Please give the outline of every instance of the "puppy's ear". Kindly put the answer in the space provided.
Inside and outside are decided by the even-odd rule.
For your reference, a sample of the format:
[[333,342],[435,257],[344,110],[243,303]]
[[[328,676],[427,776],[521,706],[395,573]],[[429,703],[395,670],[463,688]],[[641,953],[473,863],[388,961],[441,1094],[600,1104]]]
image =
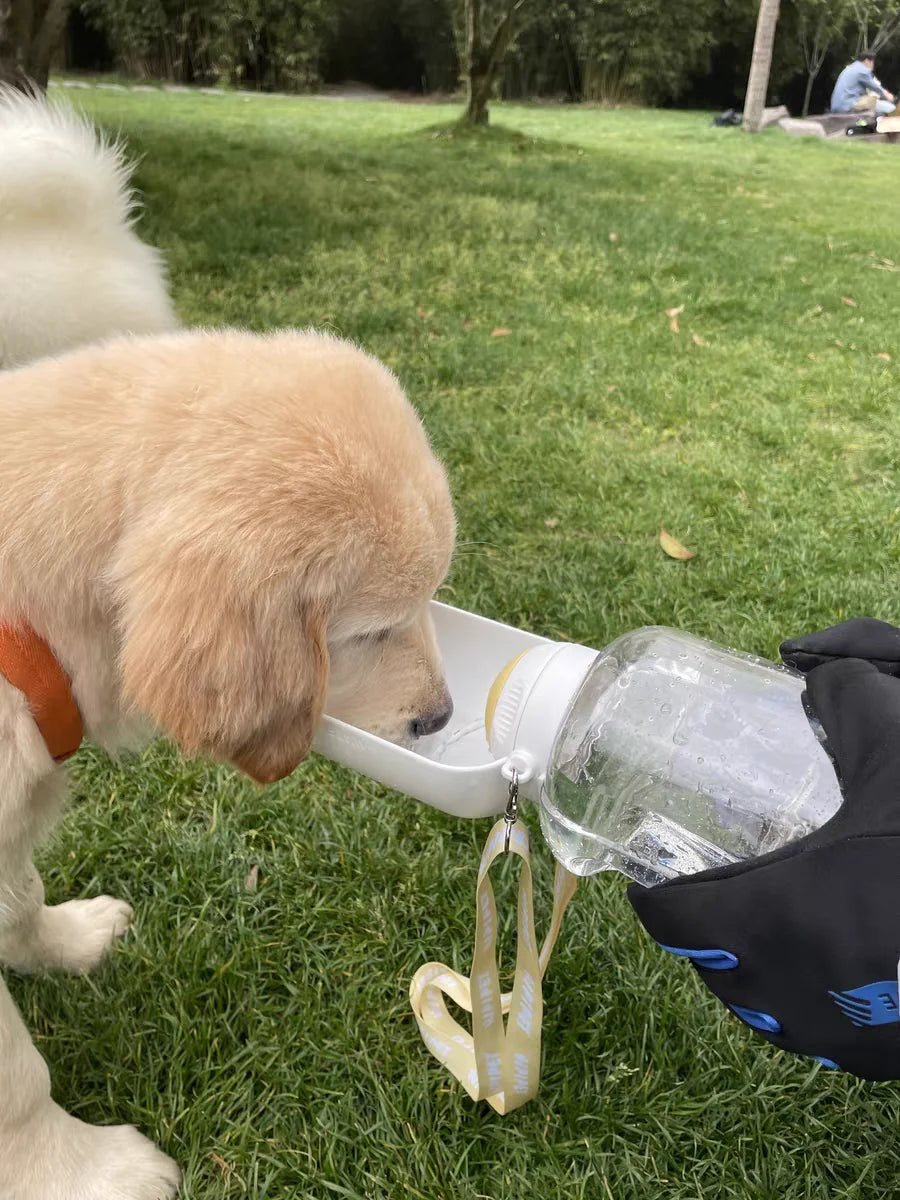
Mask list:
[[289,774],[308,753],[323,711],[329,676],[329,663],[326,639],[326,617],[321,608],[300,601],[291,620],[276,638],[259,658],[263,664],[257,679],[256,715],[249,714],[250,736],[232,746],[227,756],[234,765],[260,784],[271,783]]
[[262,785],[284,777],[306,756],[322,713],[329,673],[325,606],[299,597],[283,576],[259,580],[259,574],[242,563],[207,557],[196,550],[168,547],[165,553],[148,552],[146,540],[142,552],[122,555],[116,569],[122,616],[121,676],[126,700],[148,715],[178,743],[184,753],[206,755],[232,763]]

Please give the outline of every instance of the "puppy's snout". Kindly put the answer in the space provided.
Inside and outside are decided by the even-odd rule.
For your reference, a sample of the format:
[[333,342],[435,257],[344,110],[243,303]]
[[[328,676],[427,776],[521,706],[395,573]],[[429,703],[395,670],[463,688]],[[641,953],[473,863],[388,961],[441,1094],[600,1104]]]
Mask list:
[[443,729],[448,724],[453,713],[453,703],[448,693],[438,707],[415,718],[409,723],[409,730],[412,737],[416,739],[436,733]]

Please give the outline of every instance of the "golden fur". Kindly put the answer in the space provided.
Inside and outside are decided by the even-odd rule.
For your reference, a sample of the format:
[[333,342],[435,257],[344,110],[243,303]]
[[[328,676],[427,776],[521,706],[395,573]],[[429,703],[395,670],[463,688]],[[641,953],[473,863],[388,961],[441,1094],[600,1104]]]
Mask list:
[[[0,621],[26,621],[48,641],[69,675],[89,736],[112,748],[148,722],[172,735],[185,751],[232,762],[261,783],[284,777],[305,756],[323,710],[401,742],[441,726],[451,711],[427,604],[449,568],[455,525],[445,475],[397,381],[385,367],[346,342],[319,334],[286,332],[265,336],[225,331],[124,338],[0,375]],[[178,1171],[134,1131],[85,1127],[52,1104],[46,1072],[0,980],[0,1197],[15,1200],[150,1200],[174,1194]],[[129,923],[129,906],[106,897],[47,908],[30,852],[59,803],[61,770],[50,759],[19,692],[0,679],[0,962],[25,970],[53,965],[77,971],[90,968]]]

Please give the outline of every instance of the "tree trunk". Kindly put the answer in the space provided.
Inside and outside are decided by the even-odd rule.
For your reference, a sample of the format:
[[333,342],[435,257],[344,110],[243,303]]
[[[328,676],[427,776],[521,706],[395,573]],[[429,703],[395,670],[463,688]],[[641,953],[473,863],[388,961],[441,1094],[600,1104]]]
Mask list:
[[34,87],[46,91],[52,57],[64,31],[71,0],[0,0],[0,81],[26,91]]
[[809,32],[804,20],[800,24],[800,43],[807,74],[807,80],[801,116],[805,119],[808,115],[812,88],[825,60],[835,29],[834,25],[829,25],[830,12],[823,7],[819,13],[812,42],[809,41]]
[[753,133],[760,131],[766,100],[776,27],[779,13],[779,0],[760,0],[760,4],[753,49],[751,65],[744,107],[743,126],[745,131]]
[[486,126],[489,121],[489,112],[488,105],[490,98],[493,80],[483,72],[477,73],[470,68],[468,73],[467,84],[467,100],[464,118],[465,122],[474,126]]
[[474,126],[487,125],[489,118],[488,106],[494,82],[515,33],[515,19],[527,0],[509,0],[509,7],[486,46],[483,31],[483,0],[466,0],[465,9],[466,42],[465,61],[467,103],[463,121]]
[[484,94],[484,51],[482,37],[482,0],[465,0],[465,50],[466,108],[463,121],[471,125],[481,125],[488,123],[487,98]]
[[801,115],[804,119],[808,116],[812,89],[815,77],[818,73],[808,72],[806,86]]
[[[21,87],[27,83],[22,60],[21,44],[24,31],[23,26],[30,29],[31,23],[30,4],[20,0],[14,13],[12,0],[0,0],[0,83]],[[29,11],[25,12],[26,5]]]

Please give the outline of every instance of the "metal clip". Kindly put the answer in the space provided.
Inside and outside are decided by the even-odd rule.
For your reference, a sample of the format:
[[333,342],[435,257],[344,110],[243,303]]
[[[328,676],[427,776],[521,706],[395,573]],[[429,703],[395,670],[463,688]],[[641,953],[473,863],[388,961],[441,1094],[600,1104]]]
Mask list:
[[508,797],[504,817],[505,827],[504,854],[508,854],[510,850],[510,840],[512,829],[518,818],[518,805],[519,775],[517,770],[513,768],[508,790]]

